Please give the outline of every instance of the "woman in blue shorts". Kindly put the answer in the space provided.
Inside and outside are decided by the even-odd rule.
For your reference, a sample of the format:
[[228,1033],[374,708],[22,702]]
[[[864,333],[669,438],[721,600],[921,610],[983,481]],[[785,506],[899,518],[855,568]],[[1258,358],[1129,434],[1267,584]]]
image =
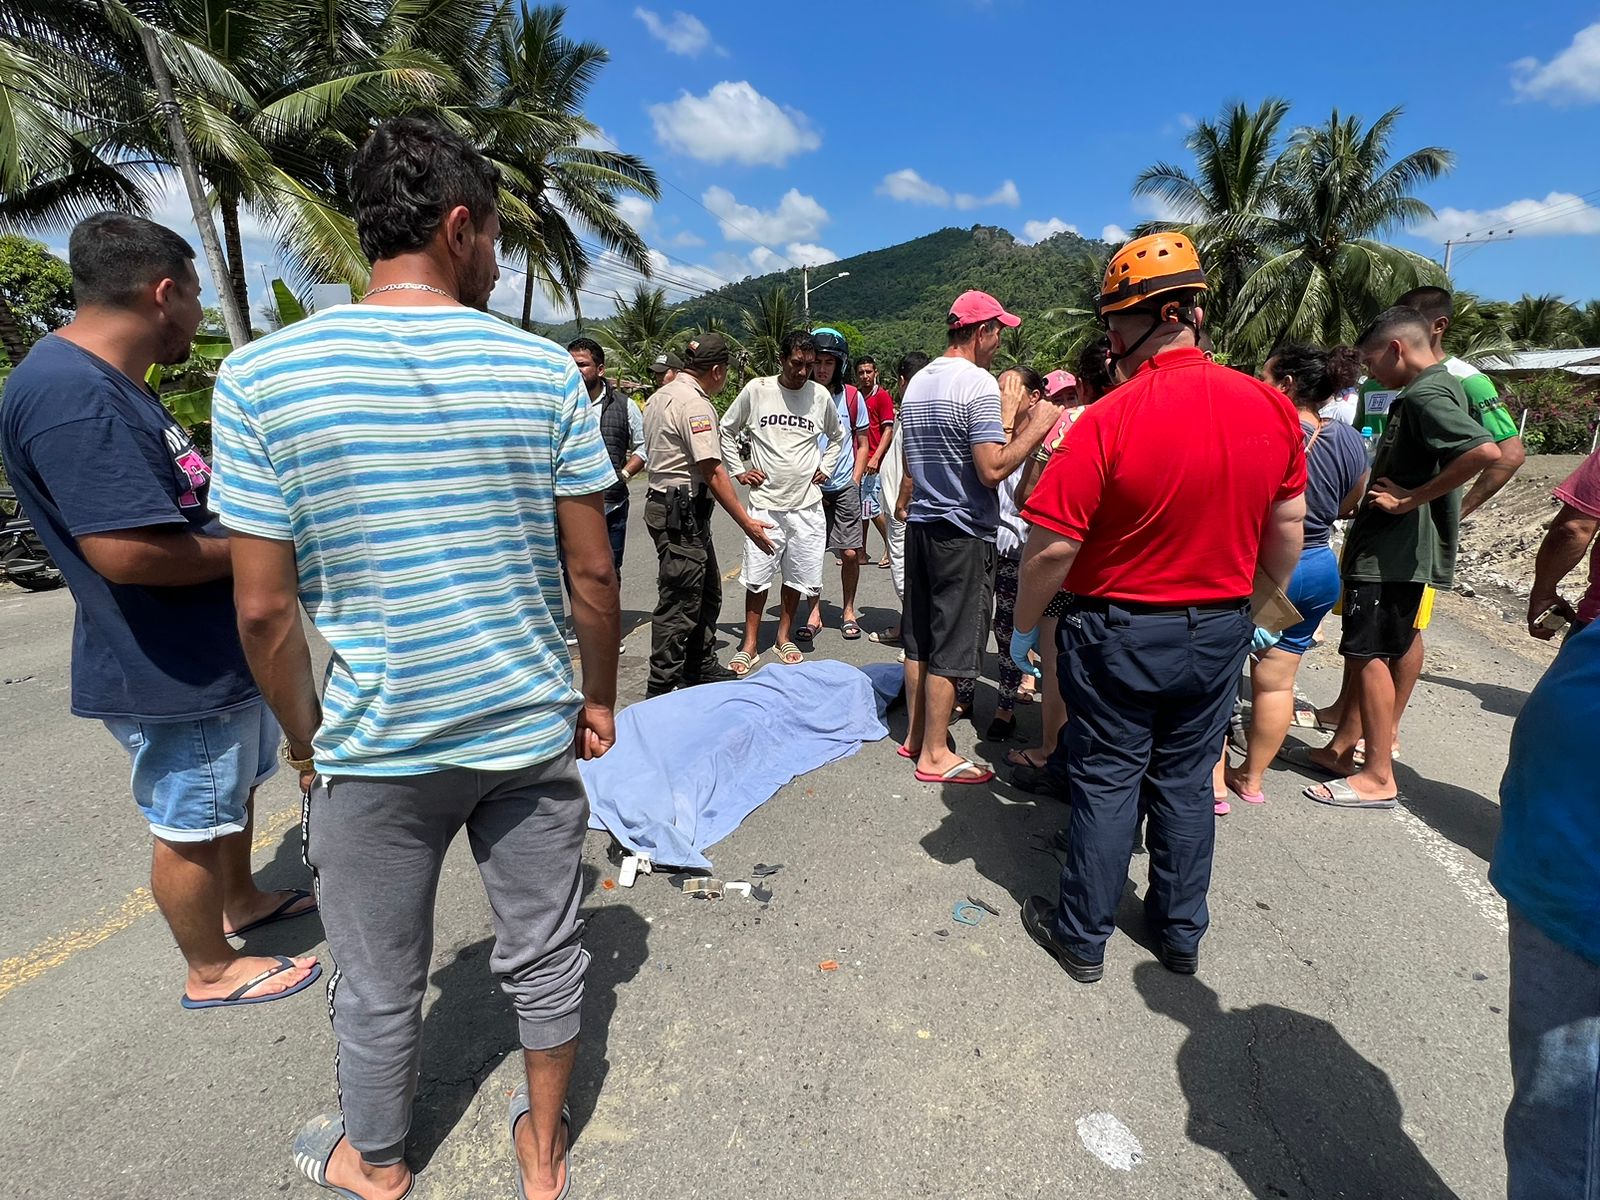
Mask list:
[[1297,408],[1306,441],[1308,473],[1304,549],[1287,591],[1303,620],[1283,633],[1275,645],[1255,657],[1251,672],[1253,702],[1244,763],[1225,772],[1226,787],[1247,803],[1263,803],[1262,775],[1281,747],[1293,717],[1294,681],[1303,654],[1310,648],[1315,631],[1338,599],[1340,584],[1338,563],[1329,543],[1334,520],[1353,514],[1367,487],[1368,463],[1363,438],[1350,426],[1318,415],[1331,397],[1354,383],[1360,373],[1360,359],[1349,346],[1327,351],[1301,345],[1279,347],[1268,358],[1259,377],[1288,396]]

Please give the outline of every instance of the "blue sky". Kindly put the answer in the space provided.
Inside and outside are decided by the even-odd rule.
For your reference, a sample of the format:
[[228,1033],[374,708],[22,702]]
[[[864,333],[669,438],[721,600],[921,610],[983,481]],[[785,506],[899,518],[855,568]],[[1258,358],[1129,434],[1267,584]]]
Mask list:
[[[1280,96],[1292,102],[1291,124],[1319,122],[1335,107],[1371,118],[1396,104],[1405,107],[1394,151],[1440,144],[1458,155],[1455,170],[1422,193],[1440,219],[1393,239],[1440,258],[1444,237],[1524,226],[1512,240],[1454,252],[1457,283],[1489,297],[1554,291],[1575,300],[1600,296],[1600,5],[1551,0],[1512,5],[1465,0],[1443,9],[1362,0],[1333,6],[1232,3],[1124,20],[1122,7],[1025,0],[882,0],[853,4],[774,5],[583,0],[568,9],[568,33],[606,44],[613,57],[592,93],[588,114],[611,142],[650,161],[664,183],[660,204],[630,203],[627,214],[646,236],[666,277],[709,285],[803,262],[818,263],[906,240],[948,225],[999,224],[1029,241],[1064,225],[1093,237],[1131,227],[1154,211],[1132,203],[1129,185],[1142,168],[1162,158],[1187,165],[1186,129],[1231,101]],[[605,264],[591,287],[602,294],[623,286],[626,273]],[[495,306],[513,309],[521,279],[506,277]],[[253,239],[251,257],[271,263],[270,247]],[[1428,11],[1446,14],[1431,30],[1419,23]],[[590,295],[584,305],[598,316],[606,304]]]

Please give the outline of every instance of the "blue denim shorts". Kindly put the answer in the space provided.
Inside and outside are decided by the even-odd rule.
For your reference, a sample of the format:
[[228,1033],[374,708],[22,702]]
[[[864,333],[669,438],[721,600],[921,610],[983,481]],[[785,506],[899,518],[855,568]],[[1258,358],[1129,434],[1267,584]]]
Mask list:
[[1284,632],[1274,648],[1302,656],[1310,650],[1316,630],[1335,604],[1340,594],[1340,581],[1338,563],[1329,545],[1317,545],[1304,550],[1287,589],[1287,596],[1302,615],[1302,621]]
[[881,475],[874,473],[863,476],[860,486],[861,503],[863,520],[872,520],[884,514],[881,498]]
[[193,721],[156,722],[109,718],[103,723],[131,755],[133,794],[154,836],[168,842],[204,842],[244,831],[247,819],[247,803],[251,790],[276,773],[280,729],[263,699],[252,704]]

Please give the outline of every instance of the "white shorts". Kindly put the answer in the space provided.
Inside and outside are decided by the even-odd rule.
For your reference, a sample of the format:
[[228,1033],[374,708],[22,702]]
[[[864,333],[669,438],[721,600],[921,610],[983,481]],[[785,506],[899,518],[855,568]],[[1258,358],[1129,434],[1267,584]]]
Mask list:
[[784,586],[806,598],[820,594],[826,531],[826,523],[820,501],[810,507],[789,511],[771,511],[752,506],[748,511],[753,519],[772,525],[766,533],[774,548],[773,555],[766,554],[747,538],[745,542],[740,582],[748,592],[761,592],[770,589],[775,573],[781,572]]

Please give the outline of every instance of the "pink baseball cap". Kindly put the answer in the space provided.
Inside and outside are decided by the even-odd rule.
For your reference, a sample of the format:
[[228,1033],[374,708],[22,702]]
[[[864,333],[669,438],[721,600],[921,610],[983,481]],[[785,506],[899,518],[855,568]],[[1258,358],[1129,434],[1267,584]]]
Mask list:
[[951,307],[948,320],[950,327],[954,328],[977,324],[990,320],[997,320],[1002,324],[1012,328],[1021,324],[1021,318],[1009,313],[993,296],[981,291],[969,290],[957,298]]
[[1075,388],[1077,381],[1073,374],[1064,370],[1054,370],[1047,375],[1045,381],[1045,397],[1052,397],[1068,389]]

